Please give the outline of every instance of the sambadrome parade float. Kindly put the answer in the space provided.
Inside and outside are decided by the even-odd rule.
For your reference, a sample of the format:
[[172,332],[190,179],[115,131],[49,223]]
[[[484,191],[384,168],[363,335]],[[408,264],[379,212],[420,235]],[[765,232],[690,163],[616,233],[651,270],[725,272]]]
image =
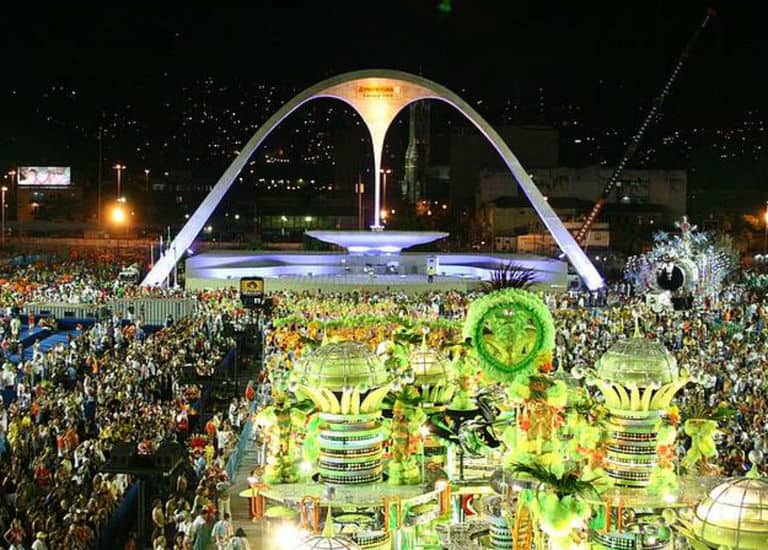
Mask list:
[[[552,368],[557,333],[550,311],[538,294],[509,287],[477,296],[463,319],[447,320],[426,314],[420,318],[400,317],[397,313],[325,316],[322,321],[291,314],[275,319],[270,337],[277,349],[268,365],[273,400],[255,418],[264,442],[264,466],[255,468],[249,481],[255,521],[268,522],[275,548],[358,549],[433,549],[670,550],[674,548],[758,550],[768,548],[768,481],[761,479],[754,465],[763,457],[749,456],[754,467],[742,477],[724,478],[715,465],[721,411],[683,416],[675,403],[684,388],[707,382],[681,369],[672,353],[659,341],[645,336],[636,317],[632,336],[619,339],[589,368]],[[698,261],[689,226],[684,226],[677,257],[647,260],[665,264],[646,270],[655,277],[668,261],[685,267],[685,276],[718,278],[716,262]]]
[[689,308],[696,301],[700,302],[709,299],[720,290],[727,275],[732,272],[738,262],[739,254],[733,246],[728,235],[701,232],[684,217],[675,224],[681,234],[673,235],[663,231],[654,234],[654,246],[648,253],[630,257],[626,267],[626,276],[638,294],[645,294],[650,305],[657,309],[662,307]]

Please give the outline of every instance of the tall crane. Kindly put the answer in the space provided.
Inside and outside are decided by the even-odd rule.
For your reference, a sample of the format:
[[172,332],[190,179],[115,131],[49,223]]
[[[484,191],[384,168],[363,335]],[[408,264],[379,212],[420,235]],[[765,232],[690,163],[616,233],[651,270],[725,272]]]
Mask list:
[[670,75],[660,92],[654,100],[646,116],[624,152],[618,164],[608,180],[599,199],[597,200],[584,223],[578,231],[575,238],[576,242],[585,249],[588,234],[598,215],[606,203],[611,193],[616,187],[621,185],[619,180],[627,163],[633,158],[643,137],[668,95],[681,70],[685,64],[691,51],[697,42],[701,33],[716,14],[715,9],[709,8],[703,20],[684,47]]

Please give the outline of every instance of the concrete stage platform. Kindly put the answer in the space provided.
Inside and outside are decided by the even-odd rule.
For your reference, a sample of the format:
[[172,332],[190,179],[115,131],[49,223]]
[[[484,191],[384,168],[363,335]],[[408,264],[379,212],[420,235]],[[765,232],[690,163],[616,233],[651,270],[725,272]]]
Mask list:
[[[266,291],[289,290],[315,290],[319,288],[341,291],[360,289],[380,289],[388,287],[406,292],[423,292],[427,290],[467,290],[478,287],[491,278],[494,269],[509,263],[531,268],[536,272],[538,289],[557,292],[565,290],[567,283],[567,263],[557,260],[533,255],[414,253],[367,255],[352,255],[343,253],[283,252],[228,250],[216,250],[193,256],[186,260],[186,287],[190,289],[238,286],[240,278],[248,276],[264,277]],[[427,283],[427,262],[435,265],[434,283]]]

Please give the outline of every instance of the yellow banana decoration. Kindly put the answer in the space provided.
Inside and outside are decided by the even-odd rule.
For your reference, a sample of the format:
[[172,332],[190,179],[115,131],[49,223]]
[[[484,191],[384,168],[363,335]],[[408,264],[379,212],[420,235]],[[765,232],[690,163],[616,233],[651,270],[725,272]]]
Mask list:
[[624,410],[630,410],[630,399],[629,395],[624,387],[621,384],[615,383],[611,385],[613,385],[620,399],[621,406],[619,407]]
[[370,392],[361,405],[361,413],[370,413],[381,409],[381,405],[384,399],[390,390],[391,386],[388,384]]
[[342,393],[340,408],[342,414],[350,414],[351,406],[351,400],[352,388],[345,388]]
[[644,390],[641,401],[641,406],[640,410],[644,411],[648,411],[650,407],[651,400],[653,396],[654,392],[654,386],[649,386]]
[[323,412],[328,412],[334,414],[341,414],[341,406],[337,397],[331,391],[326,388],[321,388],[320,390],[325,398],[328,404],[329,410]]
[[315,388],[304,385],[298,385],[294,393],[298,396],[302,396],[312,401],[317,409],[322,412],[329,412],[330,406],[322,392]]
[[613,388],[612,385],[601,380],[596,381],[597,388],[599,388],[605,399],[606,406],[613,409],[617,409],[621,408],[620,398],[617,393]]

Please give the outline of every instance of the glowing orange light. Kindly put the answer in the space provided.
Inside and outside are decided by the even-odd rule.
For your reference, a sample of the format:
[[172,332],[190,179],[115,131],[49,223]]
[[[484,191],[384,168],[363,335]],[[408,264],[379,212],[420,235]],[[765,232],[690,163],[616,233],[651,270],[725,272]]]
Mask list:
[[117,224],[121,224],[125,222],[126,218],[126,214],[124,209],[120,206],[114,206],[111,212],[111,218],[113,222]]

